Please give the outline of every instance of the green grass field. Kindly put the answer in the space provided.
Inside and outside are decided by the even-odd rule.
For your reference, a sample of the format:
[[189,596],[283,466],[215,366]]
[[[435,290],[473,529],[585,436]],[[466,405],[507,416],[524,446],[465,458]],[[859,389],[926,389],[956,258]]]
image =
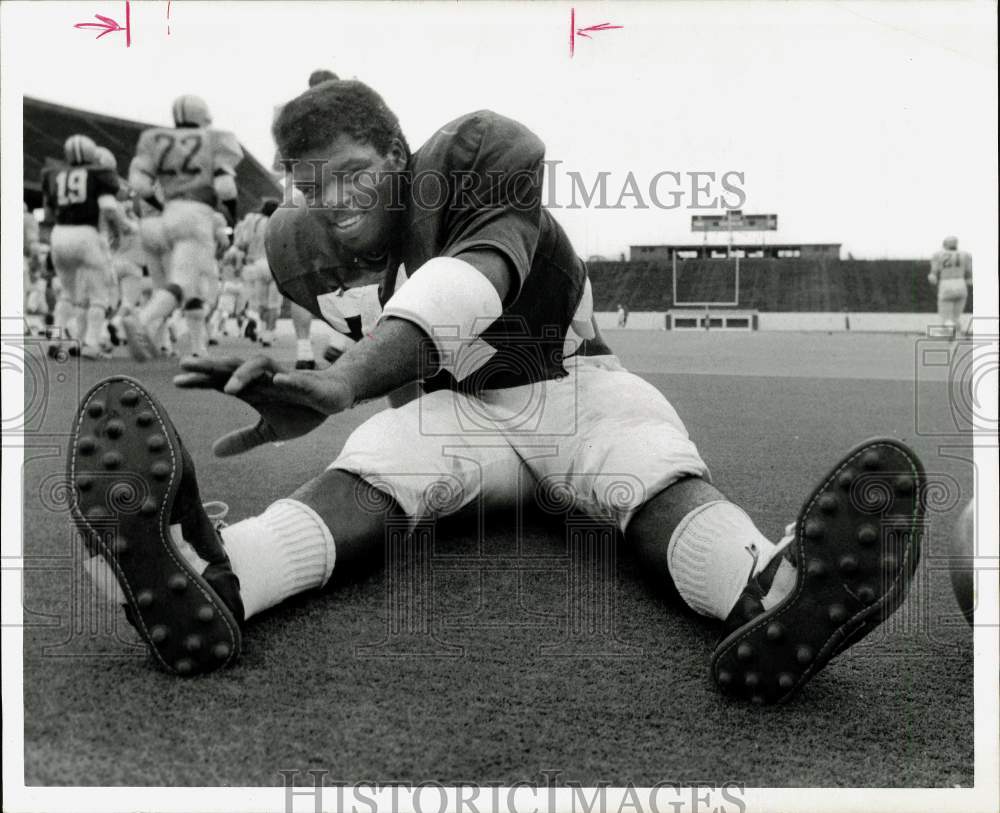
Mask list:
[[717,625],[683,610],[642,577],[626,545],[619,545],[611,582],[612,620],[588,638],[574,637],[564,526],[531,510],[478,518],[471,514],[438,523],[429,557],[412,565],[428,575],[427,635],[400,641],[388,598],[397,577],[381,573],[301,598],[251,621],[245,633],[245,657],[232,671],[188,681],[166,676],[153,667],[125,621],[99,605],[79,572],[79,555],[62,490],[66,438],[78,396],[96,379],[117,370],[143,379],[168,408],[197,464],[202,495],[230,503],[232,520],[253,514],[325,468],[351,430],[381,405],[370,404],[332,420],[308,438],[223,461],[211,457],[210,441],[249,417],[250,410],[222,395],[175,390],[168,361],[137,367],[125,359],[84,365],[48,363],[29,376],[25,484],[24,776],[28,785],[281,785],[280,769],[327,769],[329,781],[436,779],[444,783],[541,781],[544,770],[584,783],[735,782],[751,786],[950,787],[973,784],[973,659],[971,630],[957,614],[947,572],[948,532],[974,481],[972,466],[957,449],[946,368],[925,365],[915,337],[875,335],[719,334],[610,331],[607,338],[625,363],[662,390],[684,419],[720,487],[774,537],[793,519],[806,492],[844,450],[869,435],[890,434],[916,447],[939,491],[916,581],[905,605],[881,630],[835,661],[788,706],[760,709],[720,697],[707,674]]

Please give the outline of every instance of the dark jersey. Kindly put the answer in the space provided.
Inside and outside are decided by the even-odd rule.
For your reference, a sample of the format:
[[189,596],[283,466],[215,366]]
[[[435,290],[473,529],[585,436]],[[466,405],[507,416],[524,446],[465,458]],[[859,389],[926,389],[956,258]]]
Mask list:
[[42,175],[42,187],[46,205],[54,211],[56,225],[88,225],[97,228],[100,218],[99,198],[104,195],[115,195],[119,188],[118,176],[114,170],[92,165],[71,166],[65,165],[53,165],[44,169]]
[[[399,238],[387,260],[379,292],[383,305],[395,290],[400,267],[413,277],[430,258],[489,248],[504,254],[515,277],[501,316],[481,336],[498,351],[482,368],[459,384],[446,370],[423,383],[426,390],[444,387],[467,390],[516,386],[565,374],[562,359],[564,342],[586,286],[586,270],[560,226],[541,204],[544,144],[523,125],[486,110],[464,116],[444,126],[412,156],[401,190],[406,206]],[[317,279],[326,257],[333,255],[343,264],[345,258],[319,216],[302,209],[281,209],[272,216],[267,242],[268,259],[279,286],[286,295],[321,317],[314,300],[317,291],[338,283]],[[584,355],[610,353],[599,337],[582,343],[578,352]]]

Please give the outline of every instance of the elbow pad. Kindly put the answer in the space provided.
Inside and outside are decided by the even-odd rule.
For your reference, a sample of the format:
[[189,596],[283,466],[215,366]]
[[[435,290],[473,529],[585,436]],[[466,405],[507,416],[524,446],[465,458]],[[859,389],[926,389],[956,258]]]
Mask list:
[[389,317],[402,318],[420,327],[433,342],[442,368],[448,371],[457,381],[461,381],[481,367],[496,353],[496,349],[479,337],[502,313],[503,305],[499,295],[491,282],[474,266],[460,259],[449,257],[436,257],[426,263],[396,291],[386,304],[379,321]]

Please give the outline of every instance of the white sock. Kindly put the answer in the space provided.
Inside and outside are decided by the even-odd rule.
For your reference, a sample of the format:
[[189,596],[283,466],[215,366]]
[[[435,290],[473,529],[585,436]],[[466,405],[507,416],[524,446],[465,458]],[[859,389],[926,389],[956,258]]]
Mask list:
[[750,575],[766,566],[777,550],[776,546],[762,535],[745,512],[733,503],[719,500],[700,505],[684,517],[672,534],[668,547],[668,568],[680,595],[689,606],[699,613],[723,620],[728,616],[746,585]]
[[200,308],[198,309],[188,309],[184,311],[184,318],[187,325],[191,348],[190,352],[200,355],[204,355],[207,351],[207,340],[205,326],[205,310]]
[[310,339],[297,339],[297,360],[307,361],[314,360],[312,344]]
[[83,343],[92,347],[99,347],[101,343],[101,336],[105,312],[104,308],[97,306],[91,306],[86,312],[86,319],[83,339]]
[[223,528],[221,534],[234,571],[240,582],[246,618],[276,605],[293,595],[325,585],[332,573],[336,557],[334,541],[328,527],[313,509],[296,500],[282,499],[271,505],[260,515]]
[[74,305],[73,309],[73,313],[68,325],[71,338],[75,340],[82,340],[84,331],[86,324],[86,309],[82,306]]
[[58,339],[66,339],[70,337],[70,324],[74,316],[74,308],[73,303],[65,299],[61,298],[57,302],[54,311],[53,318],[53,322],[58,334]]

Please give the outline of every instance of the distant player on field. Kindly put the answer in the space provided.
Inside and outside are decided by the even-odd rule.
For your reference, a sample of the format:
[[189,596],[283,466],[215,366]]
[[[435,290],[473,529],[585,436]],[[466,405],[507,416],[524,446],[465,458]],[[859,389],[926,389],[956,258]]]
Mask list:
[[214,272],[216,248],[214,209],[220,204],[226,208],[231,222],[235,222],[237,197],[236,168],[243,157],[243,152],[233,133],[210,128],[211,118],[207,105],[198,96],[186,95],[175,100],[172,110],[175,128],[154,128],[144,131],[140,137],[129,173],[129,183],[143,199],[152,200],[156,182],[161,185],[165,201],[163,215],[155,223],[158,233],[143,231],[148,251],[166,256],[166,286],[155,291],[150,301],[137,316],[126,317],[123,321],[133,356],[140,361],[159,354],[154,337],[177,306],[197,311],[189,300],[197,300],[200,281]]
[[98,147],[90,137],[78,134],[69,137],[64,146],[66,163],[43,169],[42,184],[45,208],[53,215],[55,222],[51,237],[52,260],[62,287],[54,316],[54,325],[59,335],[82,339],[81,356],[93,359],[104,357],[107,353],[100,346],[106,312],[113,298],[109,283],[111,252],[99,229],[103,214],[119,231],[128,232],[131,228],[122,215],[116,197],[119,187],[118,177],[113,167],[98,163]]
[[251,307],[259,315],[261,324],[258,335],[261,346],[270,347],[273,341],[276,322],[282,302],[282,296],[272,275],[265,252],[265,241],[269,218],[278,208],[278,200],[268,199],[262,203],[260,211],[247,214],[237,225],[234,234],[233,246],[238,250],[241,261],[241,277],[247,290],[246,294]]
[[[330,325],[358,323],[342,311],[343,293],[379,281],[377,323],[325,371],[295,371],[269,358],[184,361],[175,385],[224,391],[256,409],[259,420],[216,441],[216,455],[230,455],[323,430],[329,417],[418,381],[418,398],[371,416],[354,431],[330,467],[255,516],[217,530],[202,505],[193,465],[166,411],[140,383],[120,376],[100,382],[84,397],[69,446],[73,509],[93,552],[110,559],[131,617],[162,668],[178,675],[209,671],[235,662],[245,621],[293,595],[327,585],[335,568],[351,568],[383,552],[387,522],[415,523],[472,505],[512,506],[533,498],[559,504],[603,528],[618,529],[646,572],[675,589],[690,608],[721,623],[711,671],[721,690],[760,703],[786,701],[833,658],[876,628],[902,601],[919,556],[925,480],[919,459],[901,443],[887,438],[865,441],[834,464],[807,495],[799,515],[777,542],[764,536],[745,512],[712,485],[709,470],[676,411],[657,388],[623,368],[596,328],[586,267],[542,201],[545,148],[540,139],[520,123],[485,110],[463,115],[437,130],[419,150],[411,151],[395,115],[374,91],[358,81],[325,81],[288,103],[273,126],[279,149],[310,206],[280,208],[269,223],[266,254],[284,293]],[[118,541],[107,545],[89,517],[104,517],[116,466],[148,474],[140,508],[117,515]],[[438,186],[430,194],[417,182],[428,177]]]
[[934,254],[931,260],[931,270],[927,280],[938,288],[938,313],[943,324],[950,328],[951,339],[956,340],[961,329],[961,319],[973,279],[971,254],[958,250],[958,237],[950,236],[943,240],[941,250]]

